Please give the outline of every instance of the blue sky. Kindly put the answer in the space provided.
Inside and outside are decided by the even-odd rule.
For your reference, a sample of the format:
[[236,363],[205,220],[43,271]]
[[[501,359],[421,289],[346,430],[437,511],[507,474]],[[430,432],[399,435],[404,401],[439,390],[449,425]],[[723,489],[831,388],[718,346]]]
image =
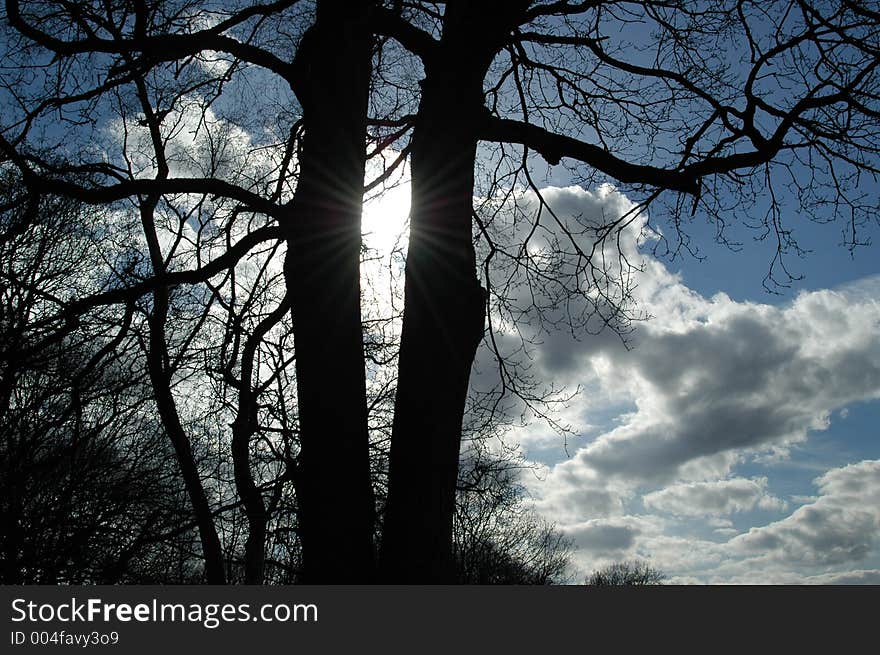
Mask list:
[[[670,268],[679,272],[689,287],[705,295],[711,295],[721,290],[737,300],[754,300],[767,303],[784,303],[801,291],[836,287],[880,272],[875,249],[869,246],[858,246],[852,250],[844,246],[843,226],[839,223],[819,224],[792,216],[791,222],[801,247],[808,252],[801,257],[791,253],[786,260],[792,273],[803,277],[799,280],[793,280],[789,289],[777,288],[778,295],[769,292],[761,286],[772,259],[775,245],[766,240],[758,240],[756,231],[732,224],[728,231],[732,239],[742,244],[737,251],[714,241],[714,228],[704,223],[694,225],[693,233],[705,258],[701,260],[686,256],[670,264]],[[875,241],[880,229],[866,226],[862,234],[863,238]]]

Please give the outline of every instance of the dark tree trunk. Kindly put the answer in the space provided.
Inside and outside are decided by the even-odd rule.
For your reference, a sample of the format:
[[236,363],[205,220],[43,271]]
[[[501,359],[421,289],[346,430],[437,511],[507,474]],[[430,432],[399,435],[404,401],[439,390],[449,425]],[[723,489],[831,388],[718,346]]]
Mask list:
[[292,306],[295,345],[301,451],[296,483],[304,583],[361,583],[373,581],[375,565],[373,538],[375,509],[370,476],[363,339],[360,309],[361,212],[366,148],[366,120],[372,39],[368,26],[369,2],[318,1],[316,22],[304,39],[296,59],[294,86],[302,105],[305,130],[297,189],[284,225],[289,244],[285,270]]
[[[171,387],[171,373],[167,365],[168,357],[165,328],[169,306],[168,290],[162,286],[153,293],[153,308],[149,318],[149,340],[147,358],[148,370],[158,413],[163,427],[174,449],[186,490],[188,494],[198,529],[205,562],[205,576],[208,584],[225,584],[226,580],[223,553],[211,510],[188,437],[181,423]],[[154,198],[147,201],[141,212],[155,273],[164,274],[164,265],[153,225],[153,211],[156,203]]]
[[262,493],[255,483],[250,464],[250,442],[257,428],[257,408],[252,387],[251,374],[253,366],[253,354],[246,350],[242,363],[241,388],[239,392],[239,404],[237,416],[232,426],[232,438],[231,449],[236,489],[242,503],[248,523],[248,534],[245,546],[244,562],[245,584],[262,584],[264,580],[265,548],[267,525],[269,517]]
[[[471,236],[474,144],[465,121],[440,123],[448,129],[432,129],[413,137],[411,154],[412,198],[410,237],[406,267],[405,304],[390,459],[389,490],[383,535],[383,569],[388,581],[406,583],[444,582],[451,576],[451,540],[461,429],[470,370],[484,326],[484,295],[475,274],[475,259]],[[421,118],[430,121],[430,112]],[[425,88],[425,103],[430,96]]]
[[248,522],[248,535],[245,545],[244,567],[245,583],[253,585],[262,584],[264,580],[266,532],[269,517],[262,494],[255,484],[250,467],[249,444],[254,432],[248,424],[233,425],[232,453],[234,462],[234,474],[237,491],[244,507]]
[[495,50],[492,30],[505,31],[498,23],[498,3],[448,3],[442,37],[436,57],[427,62],[420,107],[411,143],[412,196],[410,234],[406,270],[404,313],[389,473],[389,492],[383,532],[382,569],[386,581],[404,583],[440,583],[453,582],[452,529],[462,423],[471,366],[485,327],[485,293],[477,278],[472,233],[474,170],[479,126],[485,115],[482,82]]
[[[173,446],[198,529],[205,563],[205,575],[208,584],[225,584],[226,578],[222,548],[189,438],[182,425],[172,390],[172,373],[166,337],[166,326],[170,303],[169,288],[160,286],[152,294],[153,306],[148,318],[149,332],[147,354],[147,366],[157,410],[163,427]],[[141,199],[139,211],[154,276],[163,276],[168,272],[158,237],[155,222],[155,211],[161,196],[153,193]],[[136,79],[138,94],[150,131],[157,163],[157,179],[168,179],[169,168],[165,159],[159,121],[149,101],[147,89],[142,79]]]
[[168,309],[167,289],[162,288],[154,293],[154,308],[149,319],[150,336],[149,340],[148,367],[158,413],[163,427],[173,446],[197,525],[205,562],[205,576],[208,584],[225,584],[226,580],[223,553],[211,510],[188,437],[181,423],[171,389],[171,377],[166,365],[165,321]]
[[257,348],[267,332],[281,320],[290,307],[285,299],[276,309],[260,322],[246,341],[241,360],[241,376],[236,419],[232,426],[232,451],[236,489],[243,505],[248,522],[248,536],[246,541],[244,563],[246,584],[262,584],[264,580],[266,536],[270,512],[265,503],[262,492],[256,485],[250,463],[250,442],[259,427],[257,401],[253,377]]

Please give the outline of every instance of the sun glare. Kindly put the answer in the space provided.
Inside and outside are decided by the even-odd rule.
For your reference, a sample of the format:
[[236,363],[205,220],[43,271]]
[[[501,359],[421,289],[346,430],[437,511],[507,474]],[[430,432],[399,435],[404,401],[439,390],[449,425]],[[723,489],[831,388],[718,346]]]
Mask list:
[[362,232],[364,241],[367,246],[383,255],[390,253],[395,248],[405,245],[410,207],[410,185],[408,180],[401,182],[377,196],[368,200],[364,206],[362,222]]

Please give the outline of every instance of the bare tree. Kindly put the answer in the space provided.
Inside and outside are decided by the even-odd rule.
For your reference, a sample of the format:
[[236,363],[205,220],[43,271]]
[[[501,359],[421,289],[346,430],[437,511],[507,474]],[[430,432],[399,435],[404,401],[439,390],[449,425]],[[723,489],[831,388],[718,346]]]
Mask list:
[[[378,28],[417,56],[424,69],[410,143],[413,195],[404,317],[383,552],[386,575],[398,581],[443,580],[451,560],[451,527],[461,422],[470,368],[483,331],[488,301],[478,282],[473,239],[474,168],[479,141],[523,146],[516,165],[503,167],[509,149],[498,149],[508,189],[519,179],[537,191],[530,174],[531,152],[551,163],[576,162],[574,173],[587,184],[609,179],[631,191],[639,209],[600,225],[585,225],[580,235],[557,226],[569,240],[575,281],[568,291],[615,320],[617,313],[593,275],[609,244],[615,245],[640,211],[650,206],[668,217],[680,242],[673,250],[688,245],[684,222],[699,211],[722,227],[733,216],[764,207],[763,229],[777,240],[779,258],[796,246],[780,210],[784,185],[808,215],[824,220],[842,217],[854,235],[865,221],[876,220],[876,195],[869,192],[877,173],[878,13],[857,3],[783,1],[770,3],[582,2],[401,3],[381,14]],[[542,202],[531,233],[560,221]],[[524,246],[518,255],[521,267],[534,264]],[[486,232],[489,257],[502,254]],[[490,267],[481,282],[493,293]],[[576,318],[569,327],[582,329]]]
[[661,585],[667,576],[662,571],[651,566],[646,562],[634,560],[614,563],[591,573],[586,580],[586,584],[590,586],[650,586]]
[[[364,360],[384,349],[365,348],[360,306],[361,206],[364,191],[378,189],[407,157],[412,171],[412,209],[399,352],[393,383],[368,392],[384,399],[395,389],[390,445],[387,481],[379,579],[394,582],[448,581],[454,577],[453,534],[461,437],[474,354],[484,340],[499,356],[500,395],[516,393],[528,404],[542,399],[522,385],[499,339],[501,322],[530,322],[580,333],[608,326],[624,334],[629,327],[626,238],[639,213],[648,207],[673,225],[664,242],[673,253],[689,246],[686,222],[699,215],[715,221],[722,236],[724,223],[751,216],[778,246],[767,285],[788,281],[783,256],[798,248],[780,207],[794,199],[811,218],[846,220],[848,242],[858,244],[860,225],[876,220],[878,11],[862,3],[789,0],[694,3],[655,0],[424,2],[314,0],[226,4],[207,13],[198,1],[39,3],[6,1],[0,156],[32,199],[44,192],[90,204],[119,219],[115,253],[107,251],[98,289],[79,290],[31,326],[71,326],[88,313],[133,306],[148,319],[141,327],[153,388],[186,481],[213,581],[230,578],[230,551],[216,525],[225,468],[217,435],[185,425],[178,390],[191,375],[236,392],[223,398],[236,492],[247,525],[245,578],[264,580],[272,507],[296,507],[295,538],[277,543],[301,545],[301,570],[283,573],[310,582],[375,580],[376,486],[388,421],[372,434]],[[613,180],[637,201],[633,212],[593,222],[563,221],[541,197],[534,177],[536,154],[552,165],[565,162],[584,185]],[[265,405],[289,400],[261,365],[277,325],[288,325],[295,339],[295,400],[271,413]],[[283,260],[284,294],[267,290],[271,264],[236,297],[237,268],[268,254]],[[202,348],[203,326],[217,324],[217,312],[229,320],[220,340]],[[387,157],[382,174],[364,185],[366,156]],[[505,212],[524,187],[537,199],[528,211]],[[108,147],[109,116],[122,121],[124,142]],[[550,255],[529,250],[531,239],[552,232]],[[146,240],[138,249],[125,246],[122,225]],[[519,284],[540,301],[527,308],[513,292]],[[238,544],[238,514],[232,513],[229,542]],[[237,128],[248,135],[242,149],[231,148]],[[194,123],[183,120],[182,105],[197,106]],[[173,147],[180,134],[190,135],[188,147]],[[135,127],[148,135],[135,144]]]
[[456,497],[456,508],[453,530],[453,556],[455,564],[455,582],[461,584],[499,584],[544,585],[565,582],[572,544],[561,532],[538,516],[528,504],[518,476],[528,469],[511,451],[492,454],[477,440],[463,454]]
[[[172,396],[163,325],[170,309],[167,288],[178,283],[202,284],[235,264],[252,248],[268,240],[283,238],[297,352],[298,469],[297,502],[307,580],[372,578],[374,511],[370,482],[362,333],[359,315],[360,211],[364,177],[366,105],[369,85],[372,38],[365,21],[369,2],[354,6],[332,0],[304,4],[291,0],[229,9],[210,17],[206,27],[193,3],[89,3],[55,8],[17,2],[6,2],[6,20],[17,34],[6,54],[26,77],[31,62],[42,61],[58,75],[41,85],[5,80],[6,98],[18,108],[4,128],[0,148],[30,189],[51,187],[54,193],[102,206],[136,198],[153,271],[104,294],[79,299],[64,311],[72,316],[88,308],[152,294],[149,360],[163,419],[188,481],[212,581],[223,581],[218,539],[214,532]],[[250,178],[245,160],[232,169],[215,166],[203,171],[168,157],[165,150],[173,136],[188,127],[210,132],[208,110],[240,71],[257,67],[277,77],[297,94],[282,111],[293,119],[286,140],[271,145],[278,164],[263,177]],[[237,220],[243,212],[272,218],[278,225],[250,231],[218,257],[193,269],[170,267],[152,225],[158,205],[180,206],[182,197],[202,206],[221,198],[236,203],[223,220]],[[123,163],[91,157],[89,135],[100,133],[114,100],[135,90],[141,110],[132,118],[150,132],[144,164],[133,159]],[[247,457],[253,432],[251,418],[235,422],[236,481],[255,537],[248,548],[250,581],[260,578],[265,502],[252,480]],[[180,104],[195,99],[202,103],[202,117],[194,127],[180,124]],[[244,379],[239,408],[251,417],[254,404]],[[40,130],[52,110],[60,113],[61,121],[48,137]],[[294,164],[299,168],[294,192],[289,182]],[[322,419],[332,412],[340,419],[332,425]],[[70,137],[61,148],[58,133]]]
[[[151,391],[134,336],[139,322],[134,306],[97,310],[69,319],[45,322],[78,292],[92,288],[97,282],[94,276],[107,226],[86,213],[78,203],[23,194],[15,176],[8,170],[2,185],[0,257],[0,457],[0,570],[4,583],[116,583],[122,581],[177,581],[198,578],[198,559],[191,556],[193,530],[181,480],[159,423],[151,415]],[[186,574],[164,568],[175,562]]]

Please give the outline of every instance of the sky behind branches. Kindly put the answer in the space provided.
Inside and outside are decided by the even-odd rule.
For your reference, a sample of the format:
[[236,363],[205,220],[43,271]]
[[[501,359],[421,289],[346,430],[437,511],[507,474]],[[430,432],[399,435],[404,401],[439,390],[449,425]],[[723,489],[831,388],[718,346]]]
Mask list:
[[[541,474],[527,482],[537,508],[575,540],[578,575],[613,560],[642,557],[669,573],[673,582],[791,582],[880,579],[880,510],[880,464],[875,439],[880,393],[880,280],[867,248],[856,252],[855,259],[831,237],[840,226],[802,226],[804,240],[822,248],[791,263],[805,278],[772,295],[761,286],[773,254],[762,244],[744,243],[743,252],[733,253],[701,236],[702,261],[686,256],[671,263],[651,256],[643,245],[645,270],[636,277],[638,307],[654,317],[638,325],[628,351],[610,335],[574,340],[568,333],[547,334],[534,359],[546,377],[581,391],[562,413],[577,433],[564,450],[559,438],[536,421],[518,434],[526,457],[542,466]],[[543,189],[544,198],[564,212],[620,214],[632,205],[609,186],[592,191],[570,187]]]
[[[641,245],[644,269],[635,279],[637,308],[653,317],[637,324],[628,351],[611,331],[575,338],[566,330],[540,332],[530,354],[535,375],[547,383],[581,390],[553,417],[573,430],[564,438],[538,418],[506,435],[535,467],[522,475],[535,509],[575,541],[573,580],[614,560],[645,558],[680,583],[880,582],[880,471],[875,428],[880,418],[880,274],[867,247],[851,253],[841,245],[840,226],[802,223],[796,235],[816,250],[788,263],[803,277],[772,295],[761,285],[774,253],[764,242],[744,239],[740,252],[714,243],[710,234],[696,234],[703,260],[686,255],[671,262],[651,255],[651,239]],[[540,192],[560,216],[615,216],[632,209],[632,202],[609,185],[595,189],[547,186]],[[405,185],[367,208],[365,224],[368,239],[388,247],[407,210]],[[492,383],[492,354],[484,348],[475,363],[473,385]],[[646,215],[632,227],[635,232],[646,221]]]

